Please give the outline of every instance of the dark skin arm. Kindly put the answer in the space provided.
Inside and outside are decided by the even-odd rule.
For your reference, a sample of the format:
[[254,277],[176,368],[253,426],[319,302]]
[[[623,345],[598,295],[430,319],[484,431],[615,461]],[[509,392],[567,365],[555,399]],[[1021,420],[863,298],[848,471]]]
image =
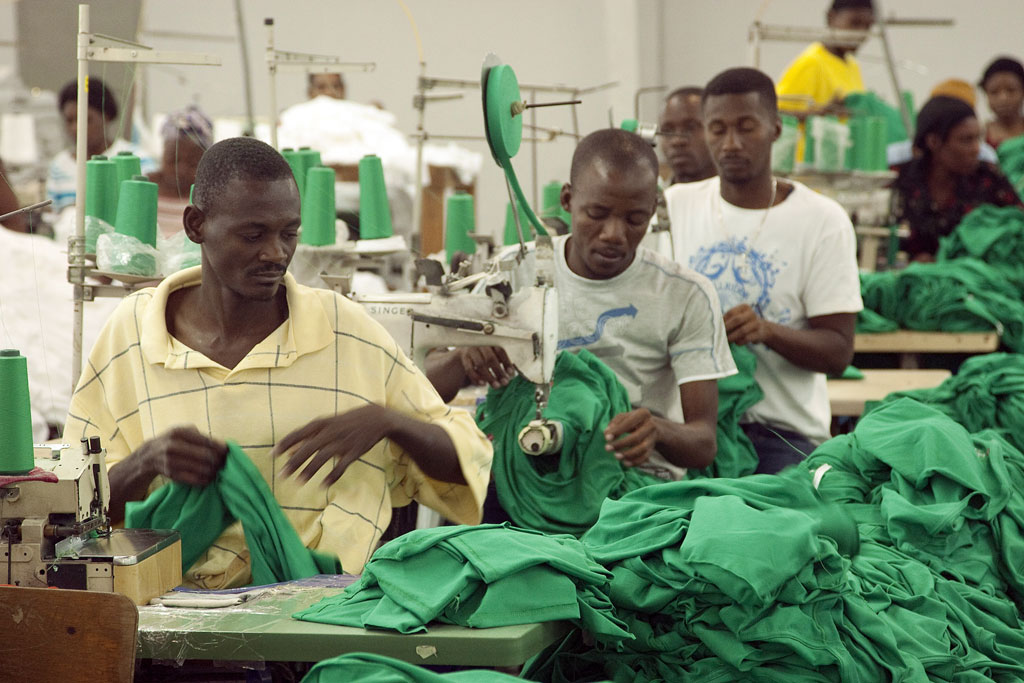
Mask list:
[[426,376],[445,402],[453,400],[460,389],[471,384],[478,385],[489,385],[494,388],[505,387],[515,374],[515,368],[501,347],[464,347],[449,351],[434,350],[426,356]]
[[855,313],[840,313],[808,318],[810,329],[801,330],[764,320],[746,303],[727,311],[723,318],[729,342],[744,345],[756,343],[763,343],[798,367],[817,372],[840,374],[853,359],[853,342],[856,318]]
[[441,427],[410,418],[394,410],[373,403],[343,414],[314,420],[307,425],[286,435],[274,448],[272,456],[276,457],[290,452],[282,469],[284,476],[290,476],[297,472],[300,479],[305,482],[325,466],[329,467],[323,482],[324,487],[330,486],[340,478],[349,466],[382,439],[388,438],[403,448],[426,475],[436,480],[458,484],[466,484],[457,456],[455,447],[446,431]]
[[227,451],[226,444],[203,435],[194,426],[174,428],[159,436],[145,442],[127,458],[112,466],[108,473],[110,489],[109,514],[112,524],[124,520],[126,502],[142,500],[146,497],[149,486],[157,475],[163,475],[174,481],[193,486],[205,486],[213,481],[224,464]]
[[674,465],[691,468],[703,468],[711,464],[717,452],[716,428],[717,424],[718,400],[717,383],[713,380],[701,380],[680,385],[680,396],[686,423],[681,423],[652,415],[648,409],[642,408],[615,415],[606,428],[605,436],[608,443],[606,447],[626,466],[631,467],[641,464],[649,458],[651,451],[655,449]]

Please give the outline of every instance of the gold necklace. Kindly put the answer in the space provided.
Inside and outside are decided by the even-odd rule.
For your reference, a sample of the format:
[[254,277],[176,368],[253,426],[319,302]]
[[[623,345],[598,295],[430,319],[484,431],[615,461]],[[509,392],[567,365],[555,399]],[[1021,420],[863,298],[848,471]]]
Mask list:
[[[759,237],[767,219],[768,214],[775,202],[777,195],[778,182],[776,177],[772,175],[771,193],[769,202],[762,215],[761,219],[755,232],[749,241],[747,250],[749,259],[749,252]],[[725,201],[722,197],[720,189],[717,199],[716,208],[716,214],[717,220],[721,233],[726,234],[726,229],[723,212],[723,206]]]

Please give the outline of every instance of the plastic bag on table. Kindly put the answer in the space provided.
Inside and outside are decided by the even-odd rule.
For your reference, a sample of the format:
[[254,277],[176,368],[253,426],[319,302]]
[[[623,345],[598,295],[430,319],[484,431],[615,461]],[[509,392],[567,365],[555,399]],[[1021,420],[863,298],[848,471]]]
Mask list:
[[157,247],[159,272],[166,276],[183,269],[199,265],[201,261],[201,247],[189,239],[184,231],[179,231],[168,237],[159,237]]
[[117,233],[100,234],[97,240],[97,267],[100,271],[143,276],[154,276],[158,274],[157,265],[158,253],[156,249],[140,241],[134,237]]
[[85,218],[85,252],[88,254],[95,254],[97,250],[97,241],[99,236],[112,234],[115,230],[114,226],[99,218],[87,215]]

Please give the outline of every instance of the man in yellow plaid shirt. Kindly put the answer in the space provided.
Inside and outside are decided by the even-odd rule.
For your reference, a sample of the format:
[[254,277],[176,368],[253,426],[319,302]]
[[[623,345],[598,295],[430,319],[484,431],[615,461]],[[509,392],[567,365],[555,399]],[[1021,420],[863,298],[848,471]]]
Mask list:
[[[459,523],[479,523],[493,450],[468,413],[451,410],[383,328],[355,304],[332,292],[300,286],[286,271],[298,240],[300,200],[291,168],[273,148],[254,139],[232,138],[211,146],[198,166],[193,203],[184,210],[185,231],[202,249],[202,265],[170,276],[154,289],[144,289],[127,297],[110,319],[93,348],[74,395],[64,433],[67,440],[97,435],[106,446],[111,490],[110,513],[115,522],[123,518],[125,502],[140,499],[170,480],[201,487],[213,481],[224,462],[227,438],[239,443],[259,470],[306,546],[338,555],[344,572],[359,573],[391,520],[391,509],[415,499]],[[187,582],[207,589],[248,584],[249,557],[240,523],[234,523],[185,574]]]

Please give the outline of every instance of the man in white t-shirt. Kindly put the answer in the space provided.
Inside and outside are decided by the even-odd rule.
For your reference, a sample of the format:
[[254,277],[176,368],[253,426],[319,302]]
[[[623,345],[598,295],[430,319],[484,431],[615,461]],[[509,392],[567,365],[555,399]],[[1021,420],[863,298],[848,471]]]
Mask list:
[[[573,234],[555,239],[555,283],[559,300],[559,350],[573,351],[586,348],[607,364],[627,389],[634,409],[613,417],[605,431],[609,447],[624,464],[639,467],[665,479],[679,479],[688,467],[706,467],[716,454],[717,379],[737,372],[728,348],[716,293],[707,279],[639,245],[655,208],[658,163],[651,146],[634,134],[608,128],[593,133],[580,142],[573,157],[569,183],[562,188],[561,205],[572,214]],[[510,368],[500,350],[474,347],[431,356],[426,373],[447,401],[467,382],[500,384],[508,380]]]
[[775,472],[799,460],[829,437],[831,416],[824,373],[840,373],[851,360],[856,312],[862,309],[852,224],[840,205],[797,182],[773,178],[770,163],[771,144],[782,132],[772,79],[756,69],[738,68],[719,73],[705,88],[703,107],[706,136],[719,176],[697,183],[674,185],[666,191],[675,260],[710,278],[719,295],[729,342],[750,346],[758,360],[756,378],[766,396],[745,415],[745,427],[760,456],[759,472]]

